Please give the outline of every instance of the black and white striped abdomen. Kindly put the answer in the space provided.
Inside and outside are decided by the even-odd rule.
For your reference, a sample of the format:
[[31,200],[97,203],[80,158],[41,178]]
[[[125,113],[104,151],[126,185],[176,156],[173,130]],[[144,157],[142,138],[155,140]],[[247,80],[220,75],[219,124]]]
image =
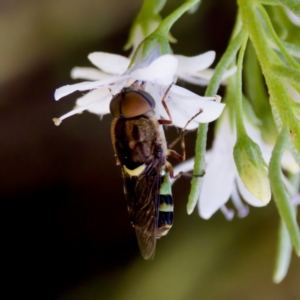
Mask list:
[[[158,216],[157,237],[158,238],[165,236],[169,231],[171,228],[173,224],[173,213],[174,209],[172,196],[171,193],[167,193],[169,194],[160,194],[159,197],[160,199]],[[167,176],[169,175],[164,175]]]

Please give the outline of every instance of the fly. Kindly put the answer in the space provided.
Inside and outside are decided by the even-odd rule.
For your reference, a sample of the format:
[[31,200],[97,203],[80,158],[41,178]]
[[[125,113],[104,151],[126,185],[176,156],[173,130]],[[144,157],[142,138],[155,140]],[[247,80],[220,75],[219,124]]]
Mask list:
[[188,122],[181,132],[181,143],[183,151],[182,156],[172,150],[168,150],[164,134],[160,125],[165,124],[172,124],[172,119],[166,104],[165,99],[171,87],[168,88],[162,100],[162,103],[171,120],[158,120],[154,112],[155,106],[155,101],[151,95],[144,90],[144,86],[136,82],[129,87],[125,88],[113,97],[110,104],[110,111],[114,118],[112,122],[111,131],[112,142],[117,161],[117,165],[121,165],[124,184],[124,190],[130,219],[131,223],[134,228],[141,253],[144,259],[153,259],[155,253],[156,241],[159,238],[167,234],[173,223],[173,202],[169,180],[169,176],[173,178],[181,175],[174,176],[172,167],[167,160],[167,156],[171,155],[181,160],[185,160],[185,154],[183,132],[191,120],[202,112],[201,110]]

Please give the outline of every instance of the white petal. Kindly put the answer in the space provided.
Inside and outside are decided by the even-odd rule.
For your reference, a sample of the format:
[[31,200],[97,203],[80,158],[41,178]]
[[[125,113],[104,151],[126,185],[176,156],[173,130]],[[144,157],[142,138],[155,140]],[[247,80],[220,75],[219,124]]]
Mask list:
[[103,88],[105,89],[96,89],[77,99],[76,104],[78,106],[86,106],[92,103],[94,104],[89,106],[85,109],[92,113],[103,116],[110,113],[110,102],[112,98],[113,94],[112,93],[108,88]]
[[[186,128],[190,130],[198,127],[198,123],[207,123],[213,121],[218,118],[221,114],[226,104],[215,102],[213,97],[201,97],[179,86],[173,85],[167,96],[165,100],[173,120],[174,125],[182,128],[186,125],[188,121],[192,118],[201,110],[203,111],[191,121],[192,122]],[[166,113],[160,101],[159,105],[159,109],[162,115],[166,118]]]
[[126,57],[120,55],[102,52],[95,52],[88,55],[88,59],[97,67],[107,73],[115,75],[120,75],[124,73],[127,69],[130,63],[130,60]]
[[[183,128],[191,118],[195,116],[199,111],[201,107],[205,108],[205,114],[202,113],[189,123],[186,129],[191,130],[197,128],[200,122],[208,122],[213,120],[217,118],[221,113],[224,107],[224,104],[221,104],[214,101],[215,97],[201,97],[194,93],[186,89],[179,87],[173,84],[167,96],[166,93],[167,87],[147,82],[146,91],[150,93],[156,102],[156,110],[158,114],[158,117],[162,117],[165,119],[170,119],[170,118],[162,104],[162,100],[165,95],[165,100],[173,121],[173,125]],[[172,92],[173,90],[177,93]]]
[[87,110],[92,113],[102,116],[108,114],[110,114],[110,108],[109,110],[111,99],[111,97],[105,97],[98,101],[92,106],[90,106]]
[[239,191],[243,199],[249,204],[253,206],[258,207],[266,206],[267,204],[268,203],[264,203],[260,200],[254,196],[246,189],[244,185],[239,176],[237,176],[236,181],[238,188]]
[[220,210],[223,214],[227,221],[230,221],[234,218],[235,212],[233,209],[229,209],[225,206],[227,205],[224,205],[220,207]]
[[130,76],[126,75],[122,76],[114,77],[104,80],[102,80],[90,82],[83,82],[71,85],[67,85],[60,88],[56,89],[54,97],[55,97],[55,100],[59,100],[59,99],[76,91],[82,91],[94,89],[104,87],[108,87],[113,86],[117,83],[124,81],[125,82],[128,78],[129,80]]
[[55,125],[59,126],[63,120],[76,114],[82,113],[84,110],[88,110],[92,112],[94,110],[91,108],[97,104],[98,105],[102,104],[102,102],[106,102],[102,105],[104,106],[100,113],[96,113],[102,115],[106,114],[105,113],[105,109],[107,112],[107,106],[109,106],[109,104],[107,104],[107,100],[108,98],[110,102],[110,98],[105,97],[95,102],[93,102],[83,106],[78,106],[76,107],[72,110],[62,116],[58,118],[54,118],[53,120],[55,124]]
[[177,67],[178,62],[175,56],[167,54],[159,57],[151,63],[151,64],[144,68],[136,69],[130,73],[131,77],[137,80],[155,82],[159,84],[167,86],[171,84],[173,80]]
[[206,168],[198,206],[200,217],[207,219],[227,202],[233,190],[234,181],[236,176],[236,170],[233,157],[233,148],[235,141],[235,137],[231,130],[227,111],[222,117],[218,132],[214,141],[210,155],[210,159]]
[[175,55],[178,60],[178,74],[182,72],[191,73],[199,71],[201,71],[207,68],[214,62],[215,56],[216,55],[215,51],[209,51],[205,53],[197,56],[190,57],[179,55]]
[[223,74],[222,78],[222,82],[223,82],[229,77],[236,73],[237,69],[237,67],[235,66],[229,69]]
[[[214,71],[213,69],[206,69],[200,72],[187,72],[185,73],[183,72],[177,75],[184,80],[193,84],[198,85],[204,86],[208,84],[213,75]],[[226,84],[226,79],[231,76],[236,72],[236,66],[234,66],[234,67],[226,71],[223,75],[221,84]]]
[[71,70],[71,78],[74,79],[96,80],[105,79],[110,78],[111,76],[95,68],[81,67],[76,67]]
[[78,106],[84,106],[97,101],[101,99],[106,96],[112,98],[112,94],[108,88],[102,88],[104,89],[99,89],[93,90],[81,97],[77,99],[76,104]]
[[216,211],[228,201],[232,192],[234,181],[236,174],[234,167],[234,163],[233,159],[224,153],[224,155],[215,151],[212,155],[212,159],[206,168],[200,195],[199,203],[198,208],[200,216],[205,219],[209,219]]
[[293,156],[289,151],[285,151],[282,158],[281,164],[283,168],[284,169],[290,172],[295,174],[299,172],[299,167],[295,160]]
[[181,72],[183,73],[178,74],[178,77],[183,80],[187,82],[195,85],[204,86],[208,85],[210,78],[208,79],[197,78],[199,77],[194,75],[196,74],[188,74]]
[[247,216],[249,212],[249,207],[243,203],[237,190],[237,187],[234,183],[233,190],[231,195],[231,199],[234,206],[236,208],[238,212],[238,216],[239,218],[243,218]]
[[111,113],[110,112],[110,102],[112,98],[112,94],[110,90],[106,88],[104,89],[96,89],[77,99],[76,104],[78,106],[86,106],[92,103],[94,104],[89,106],[85,109],[92,113],[103,116],[103,115]]

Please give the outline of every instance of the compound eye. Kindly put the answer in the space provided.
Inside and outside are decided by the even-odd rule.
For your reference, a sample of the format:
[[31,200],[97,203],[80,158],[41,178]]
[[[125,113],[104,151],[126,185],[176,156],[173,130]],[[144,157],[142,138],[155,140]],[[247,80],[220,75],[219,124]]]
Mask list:
[[142,91],[137,91],[126,89],[125,88],[122,92],[114,96],[111,101],[110,106],[110,110],[112,115],[117,118],[132,118],[137,117],[151,111],[155,108],[155,102],[153,98],[149,93]]

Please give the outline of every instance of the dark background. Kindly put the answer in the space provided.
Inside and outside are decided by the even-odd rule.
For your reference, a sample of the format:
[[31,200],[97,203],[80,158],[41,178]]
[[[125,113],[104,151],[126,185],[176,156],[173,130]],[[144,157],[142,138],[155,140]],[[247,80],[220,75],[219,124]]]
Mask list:
[[[128,55],[122,48],[126,41],[131,24],[143,1],[65,0],[56,1],[38,0],[0,0],[0,56],[1,60],[0,77],[0,145],[1,253],[1,299],[14,299],[18,297],[34,299],[230,299],[300,299],[299,279],[300,263],[294,254],[288,277],[279,285],[272,284],[272,277],[277,239],[278,215],[273,202],[265,208],[252,208],[248,217],[227,222],[219,211],[208,221],[200,219],[195,211],[190,217],[185,213],[190,180],[183,178],[174,185],[173,192],[175,204],[175,223],[168,236],[158,242],[155,261],[144,261],[140,256],[134,233],[129,222],[123,192],[120,167],[116,167],[110,137],[111,116],[105,116],[102,121],[95,115],[86,112],[66,120],[58,127],[54,126],[51,120],[70,110],[79,94],[69,96],[56,103],[53,98],[54,89],[63,85],[72,83],[69,74],[73,66],[91,66],[86,56],[92,51],[103,51]],[[216,50],[218,59],[226,47],[235,18],[236,9],[235,2],[205,0],[196,14],[184,16],[172,29],[172,33],[180,42],[171,46],[177,54],[194,55],[210,50]],[[193,156],[195,133],[187,135],[187,156]],[[161,15],[165,16],[179,5],[180,1],[169,1]],[[178,135],[174,128],[169,128],[166,136],[170,142]],[[203,90],[192,87],[196,91],[203,94]]]

